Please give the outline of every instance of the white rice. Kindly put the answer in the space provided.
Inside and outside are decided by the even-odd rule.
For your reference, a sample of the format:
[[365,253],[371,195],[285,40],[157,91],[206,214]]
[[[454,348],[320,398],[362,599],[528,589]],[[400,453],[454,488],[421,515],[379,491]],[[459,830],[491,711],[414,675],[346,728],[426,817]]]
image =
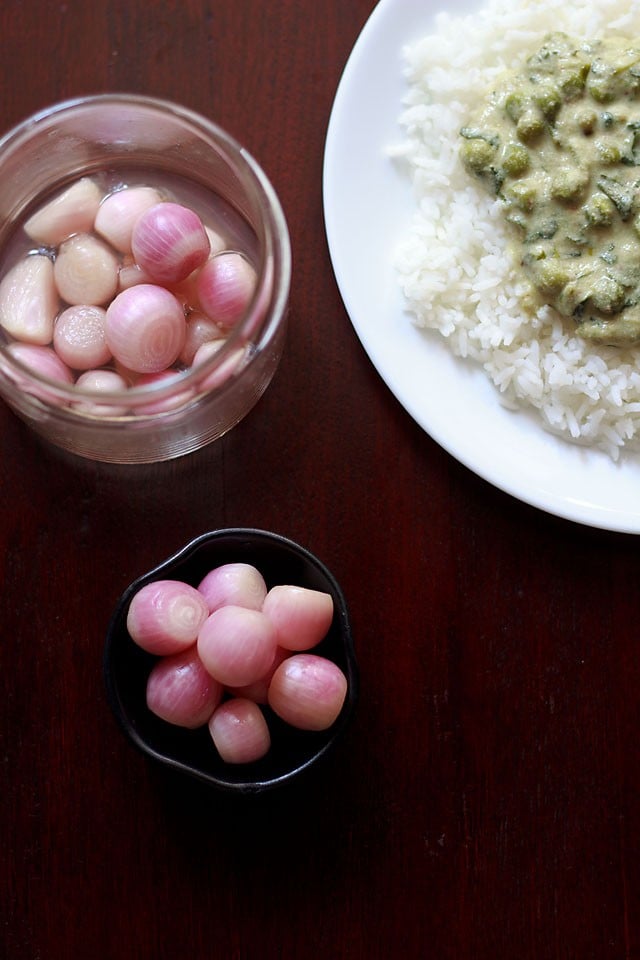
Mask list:
[[503,71],[519,67],[549,32],[561,30],[575,37],[589,38],[617,32],[640,39],[640,0],[491,0],[478,12],[469,16],[437,15],[434,33],[404,50],[408,91],[400,119],[405,139],[392,153],[409,167],[418,207],[408,235],[399,250],[397,264],[410,316],[417,326],[439,331],[455,354],[481,364],[500,392],[501,401],[511,407],[534,406],[547,429],[569,440],[598,447],[617,460],[622,450],[640,451],[640,348],[626,349],[588,345],[548,306],[531,315],[521,304],[527,287],[510,259],[500,204],[471,180],[458,158],[459,131],[477,109],[478,101]]

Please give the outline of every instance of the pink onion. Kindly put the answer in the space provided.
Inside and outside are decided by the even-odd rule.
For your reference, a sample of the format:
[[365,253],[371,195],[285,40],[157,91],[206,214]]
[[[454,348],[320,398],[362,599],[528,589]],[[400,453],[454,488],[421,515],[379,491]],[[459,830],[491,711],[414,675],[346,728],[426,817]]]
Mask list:
[[204,668],[199,658],[195,647],[191,647],[185,651],[171,656],[163,657],[152,669],[147,681],[146,694],[147,705],[153,713],[170,723],[191,729],[195,729],[206,724],[222,698],[223,688]]
[[[193,391],[189,389],[183,389],[160,398],[151,400],[147,403],[136,406],[135,411],[138,414],[148,415],[164,413],[181,407],[193,397]],[[173,369],[154,373],[143,374],[136,381],[136,387],[167,382],[178,378],[176,373]]]
[[260,610],[267,594],[267,588],[262,575],[253,565],[238,562],[225,564],[211,570],[202,580],[198,586],[198,590],[206,600],[210,613],[225,605],[234,605],[255,610]]
[[[195,308],[198,301],[196,284],[202,263],[194,270],[183,280],[176,284],[172,284],[172,291],[184,305]],[[211,227],[205,224],[204,226],[205,232],[209,241],[210,247],[207,259],[225,251],[227,249],[226,244],[222,236],[214,231]]]
[[337,665],[325,658],[312,654],[296,654],[284,660],[274,673],[269,687],[268,700],[270,706],[279,717],[291,725],[301,729],[318,731],[328,729],[336,720],[342,708],[347,693],[347,681],[344,674]]
[[177,580],[158,580],[143,586],[132,598],[127,617],[127,629],[134,642],[147,651],[157,655],[165,655],[179,652],[195,643],[200,629],[208,615],[208,609],[202,596],[193,586]]
[[107,309],[106,322],[106,341],[114,357],[128,369],[140,373],[158,372],[167,368],[177,359],[183,344],[185,333],[185,321],[183,312],[176,298],[164,288],[150,284],[141,284],[119,293]]
[[253,296],[257,280],[255,269],[242,254],[235,252],[224,252],[208,260],[197,275],[196,286],[198,301],[203,311],[225,331],[231,330],[243,316]]
[[267,594],[262,608],[264,613],[270,618],[276,630],[278,645],[293,651],[307,650],[317,645],[327,634],[333,618],[333,601],[330,595],[323,592],[297,586],[283,584],[274,586]]
[[91,399],[85,398],[72,404],[74,409],[94,416],[109,417],[122,416],[128,412],[128,406],[110,404],[102,402],[99,395],[106,392],[117,392],[127,390],[128,384],[117,372],[107,369],[87,370],[79,376],[76,382],[76,387],[80,390],[97,395]]
[[[57,355],[51,347],[14,342],[6,349],[9,353],[29,368],[36,375],[67,384],[73,384],[73,376],[71,371]],[[36,396],[42,400],[56,404],[63,402],[44,386],[29,380],[25,376],[12,369],[5,367],[5,371],[24,392]]]
[[201,626],[198,636],[198,652],[203,663],[208,672],[226,686],[245,686],[264,676],[274,660],[276,647],[274,627],[262,612],[233,605],[228,605],[215,610]]
[[262,758],[270,749],[270,736],[268,726],[260,708],[253,701],[238,698],[227,701],[218,707],[209,721],[209,730],[215,746],[224,761],[231,764],[250,763]]
[[176,283],[188,277],[190,273],[206,261],[210,250],[210,242],[199,216],[187,207],[171,202],[157,203],[141,215],[134,225],[132,236],[132,251],[136,261],[157,283]]

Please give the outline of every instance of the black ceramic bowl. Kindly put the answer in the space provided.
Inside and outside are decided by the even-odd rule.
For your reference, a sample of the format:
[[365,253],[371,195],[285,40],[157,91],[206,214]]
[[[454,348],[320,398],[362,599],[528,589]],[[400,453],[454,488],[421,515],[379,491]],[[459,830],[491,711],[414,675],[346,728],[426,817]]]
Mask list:
[[[147,755],[175,769],[221,789],[243,793],[256,793],[289,781],[311,766],[332,748],[352,713],[358,694],[358,676],[346,603],[340,587],[328,569],[309,551],[280,535],[256,529],[233,528],[215,531],[199,536],[174,555],[132,583],[120,598],[109,624],[104,655],[104,674],[109,702],[118,721],[132,742]],[[196,586],[208,571],[217,566],[233,562],[251,563],[262,573],[268,588],[278,584],[292,584],[330,593],[334,602],[334,616],[328,635],[313,651],[335,662],[345,673],[348,683],[347,695],[340,715],[330,729],[320,732],[299,731],[284,723],[270,709],[264,708],[272,737],[271,749],[263,759],[250,764],[234,765],[223,762],[216,750],[206,727],[193,731],[174,726],[156,717],[146,707],[146,681],[155,658],[142,650],[131,640],[126,627],[127,612],[134,594],[145,584],[160,579],[179,579]]]

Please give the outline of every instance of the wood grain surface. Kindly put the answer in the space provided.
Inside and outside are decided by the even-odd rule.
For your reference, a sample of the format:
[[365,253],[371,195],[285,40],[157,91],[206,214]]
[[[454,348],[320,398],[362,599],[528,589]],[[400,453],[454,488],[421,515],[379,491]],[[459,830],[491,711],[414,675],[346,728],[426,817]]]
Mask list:
[[[350,324],[334,280],[324,234],[321,185],[324,140],[333,97],[346,59],[374,4],[371,0],[239,0],[235,3],[139,0],[3,0],[0,10],[0,126],[5,130],[34,111],[70,96],[107,91],[139,92],[170,98],[219,122],[258,158],[279,194],[290,226],[294,264],[287,346],[275,380],[254,411],[224,439],[189,457],[159,466],[119,468],[76,460],[46,447],[4,407],[0,406],[1,547],[0,662],[0,955],[8,960],[387,960],[623,960],[640,957],[639,554],[636,538],[582,528],[527,507],[483,482],[444,452],[405,413],[371,366]],[[330,566],[348,598],[361,674],[361,697],[353,723],[331,759],[291,787],[240,802],[170,774],[143,758],[120,733],[107,705],[101,672],[104,635],[113,606],[127,584],[201,532],[236,525],[268,528],[303,543]]]

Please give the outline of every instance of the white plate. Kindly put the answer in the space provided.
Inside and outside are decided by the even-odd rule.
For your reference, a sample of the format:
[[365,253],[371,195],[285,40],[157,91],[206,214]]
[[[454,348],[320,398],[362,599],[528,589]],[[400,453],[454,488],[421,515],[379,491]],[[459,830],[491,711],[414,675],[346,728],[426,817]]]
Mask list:
[[[558,516],[603,529],[640,533],[640,458],[626,456],[616,465],[603,453],[579,447],[549,434],[534,414],[508,411],[500,405],[497,391],[480,368],[453,357],[439,337],[414,328],[405,309],[393,262],[394,250],[406,232],[413,210],[412,186],[396,169],[385,151],[403,137],[398,122],[405,90],[402,53],[404,46],[433,31],[437,0],[381,0],[366,24],[350,56],[336,94],[327,133],[324,162],[324,205],[326,232],[336,280],[353,325],[371,361],[398,400],[422,428],[447,451],[481,477],[519,499]],[[478,6],[465,0],[448,0],[448,11],[467,11]]]

